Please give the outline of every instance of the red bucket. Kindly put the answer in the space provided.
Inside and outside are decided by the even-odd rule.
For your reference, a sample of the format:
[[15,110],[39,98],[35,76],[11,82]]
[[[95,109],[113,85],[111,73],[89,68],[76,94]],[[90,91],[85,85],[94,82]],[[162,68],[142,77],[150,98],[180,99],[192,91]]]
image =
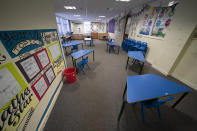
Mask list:
[[68,83],[72,83],[76,81],[76,68],[70,67],[71,68],[64,69],[64,74],[66,77],[66,79]]

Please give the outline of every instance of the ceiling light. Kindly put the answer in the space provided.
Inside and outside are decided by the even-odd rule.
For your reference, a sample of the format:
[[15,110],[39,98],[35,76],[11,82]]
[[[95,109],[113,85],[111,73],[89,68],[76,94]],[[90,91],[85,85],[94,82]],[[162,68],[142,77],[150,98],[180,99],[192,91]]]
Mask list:
[[74,6],[64,6],[65,9],[70,10],[68,9],[72,10],[76,10],[76,7]]
[[73,15],[76,17],[80,17],[80,15]]
[[106,16],[100,16],[98,17],[103,17],[104,18]]
[[117,1],[126,2],[130,2],[130,0],[114,0]]
[[95,19],[98,20],[102,20],[100,19]]
[[170,1],[172,2],[169,2],[168,6],[172,6],[174,3],[174,1]]

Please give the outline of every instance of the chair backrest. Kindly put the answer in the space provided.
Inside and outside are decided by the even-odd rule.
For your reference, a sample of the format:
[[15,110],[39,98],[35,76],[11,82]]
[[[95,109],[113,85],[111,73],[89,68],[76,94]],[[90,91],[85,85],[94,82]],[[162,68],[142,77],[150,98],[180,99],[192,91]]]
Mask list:
[[73,48],[71,49],[78,49],[78,45],[73,45]]
[[82,62],[83,60],[83,64],[87,64],[88,62],[88,56],[84,57],[86,58],[83,58]]
[[136,40],[132,39],[131,41],[132,45],[136,45]]
[[140,47],[142,42],[141,41],[137,41],[136,44],[137,47]]
[[147,47],[147,42],[142,42],[141,46],[146,47]]

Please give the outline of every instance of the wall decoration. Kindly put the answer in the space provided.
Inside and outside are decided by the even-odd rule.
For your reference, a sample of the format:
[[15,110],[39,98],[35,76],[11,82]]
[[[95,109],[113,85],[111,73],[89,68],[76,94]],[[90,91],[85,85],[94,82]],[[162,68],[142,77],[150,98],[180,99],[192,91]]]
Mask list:
[[32,86],[33,87],[31,87],[38,99],[41,100],[44,95],[46,92],[49,86],[48,85],[45,77],[44,76],[43,74]]
[[39,51],[34,54],[42,70],[48,65],[50,64],[49,56],[48,55],[46,49],[43,49]]
[[34,56],[35,55],[31,55],[23,59],[16,62],[16,64],[26,79],[28,83],[31,82],[32,79],[36,77],[36,75],[38,75],[40,73],[41,69],[40,69],[36,60]]
[[55,78],[55,74],[52,67],[50,67],[45,73],[45,75],[49,84],[50,86],[51,84]]
[[1,66],[2,62],[6,61],[6,56],[0,53],[0,64]]
[[34,108],[37,106],[38,102],[38,101],[32,93],[30,89],[28,88],[26,83],[21,76],[13,64],[10,62],[0,67],[0,81],[1,85],[0,92],[0,119],[0,130],[16,130],[19,125],[27,112],[30,108]]
[[64,65],[63,58],[60,56],[57,60],[52,63],[54,69],[55,75],[60,74],[58,73],[62,72],[63,68],[64,70]]
[[58,59],[61,54],[60,53],[60,48],[58,42],[55,42],[47,46],[47,50],[51,61],[53,62]]
[[171,16],[172,17],[174,13],[173,13],[172,9],[168,8],[161,8],[158,14],[155,24],[153,28],[153,30],[151,35],[157,37],[163,37],[161,38],[165,37],[167,29],[167,28],[170,24],[171,20]]
[[54,42],[59,41],[59,40],[58,36],[57,31],[53,31],[53,29],[51,32],[45,31],[47,32],[42,32],[41,35],[45,44],[50,44]]
[[35,49],[40,47],[44,45],[44,44],[42,40],[42,36],[41,38],[40,31],[38,30],[31,31],[29,30],[23,31],[0,31],[0,39],[2,42],[2,43],[9,54],[12,58],[13,58],[17,56],[21,56],[20,55]]

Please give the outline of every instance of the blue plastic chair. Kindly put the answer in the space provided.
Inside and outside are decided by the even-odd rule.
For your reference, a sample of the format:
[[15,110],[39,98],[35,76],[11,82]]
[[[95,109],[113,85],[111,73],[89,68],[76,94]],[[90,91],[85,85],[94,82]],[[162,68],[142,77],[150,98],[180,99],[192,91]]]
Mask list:
[[138,49],[143,52],[144,57],[145,56],[147,51],[147,43],[146,42],[142,42],[141,47]]
[[172,96],[170,97],[169,97],[165,99],[161,100],[156,99],[140,102],[141,104],[141,109],[142,119],[143,123],[147,122],[145,121],[145,117],[144,108],[156,108],[160,119],[161,119],[160,106],[173,99],[175,98]]
[[134,51],[135,49],[135,40],[131,39],[131,41],[130,41],[128,50],[130,51]]
[[87,66],[90,71],[90,68],[88,64],[87,64],[88,62],[88,56],[85,57],[87,58],[83,58],[82,61],[81,61],[77,63],[78,66],[82,71],[85,76],[84,65],[87,65]]
[[73,50],[78,51],[78,45],[73,45],[71,49],[71,52],[75,51]]
[[142,42],[141,41],[137,41],[135,46],[134,47],[136,51],[140,50],[141,44]]

